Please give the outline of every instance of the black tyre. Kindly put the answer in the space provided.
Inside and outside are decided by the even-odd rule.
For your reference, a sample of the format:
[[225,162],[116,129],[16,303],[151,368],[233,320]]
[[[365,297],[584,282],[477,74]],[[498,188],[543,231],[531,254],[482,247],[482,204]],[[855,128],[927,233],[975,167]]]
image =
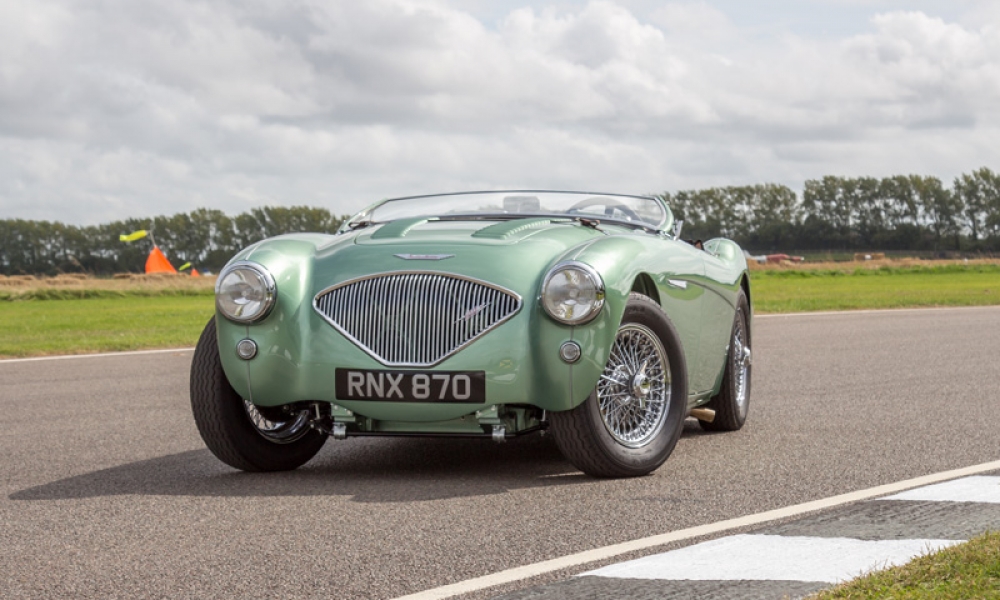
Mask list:
[[192,363],[190,381],[190,394],[194,418],[201,436],[212,453],[227,465],[246,471],[279,471],[295,469],[311,459],[325,443],[327,436],[310,428],[306,414],[285,414],[281,411],[260,409],[242,398],[230,385],[223,370],[219,354],[214,317],[206,326],[196,347]]
[[583,472],[596,477],[625,477],[645,475],[659,467],[669,456],[680,437],[687,406],[686,362],[677,332],[659,305],[648,297],[633,293],[629,298],[608,362],[597,386],[588,399],[573,410],[549,414],[550,430],[565,457]]
[[747,298],[741,289],[738,296],[737,306],[722,384],[719,394],[713,397],[705,407],[715,410],[715,419],[711,422],[698,420],[700,425],[705,431],[733,431],[741,429],[747,419],[751,386],[751,357],[748,325],[750,316]]

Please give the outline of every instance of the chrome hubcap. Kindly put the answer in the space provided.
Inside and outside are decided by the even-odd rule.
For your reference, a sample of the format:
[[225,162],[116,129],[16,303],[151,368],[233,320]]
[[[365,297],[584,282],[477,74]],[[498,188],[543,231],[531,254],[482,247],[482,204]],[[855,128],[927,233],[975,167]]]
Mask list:
[[652,388],[652,382],[646,377],[645,373],[646,363],[644,363],[641,368],[640,372],[633,377],[632,384],[632,396],[641,402],[649,395]]
[[261,436],[275,443],[291,443],[303,437],[309,430],[309,411],[304,410],[296,414],[288,414],[289,420],[285,421],[273,421],[266,418],[250,400],[243,399],[244,407],[249,418],[254,427]]
[[670,400],[671,375],[665,349],[656,335],[647,327],[637,324],[626,324],[619,329],[608,362],[597,386],[597,393],[601,418],[607,430],[616,441],[627,447],[636,448],[646,445],[659,433],[665,422]]

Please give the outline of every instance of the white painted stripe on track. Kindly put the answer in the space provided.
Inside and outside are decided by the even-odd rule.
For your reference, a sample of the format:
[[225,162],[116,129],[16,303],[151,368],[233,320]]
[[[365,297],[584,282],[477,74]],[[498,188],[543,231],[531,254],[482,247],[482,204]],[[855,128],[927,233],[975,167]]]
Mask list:
[[42,361],[63,360],[86,358],[98,358],[158,354],[182,352],[189,352],[194,350],[194,346],[184,348],[162,349],[119,352],[84,354],[66,355],[46,356],[25,358],[5,359],[0,360],[0,365],[11,363],[38,362]]
[[1000,504],[1000,477],[992,476],[974,476],[920,488],[883,498],[887,500],[926,501],[951,502],[972,502],[977,503]]
[[580,574],[584,576],[654,580],[718,580],[791,581],[840,583],[870,572],[904,564],[919,556],[958,544],[961,540],[915,539],[889,540],[864,540],[849,538],[833,538],[748,534],[737,534],[662,553],[612,565]]
[[675,531],[594,549],[510,569],[400,597],[395,600],[438,600],[514,582],[549,573],[667,544],[720,533],[744,527],[756,525],[896,493],[913,488],[992,471],[1000,470],[1000,460],[933,474],[773,510]]
[[861,314],[873,314],[927,312],[958,311],[989,310],[1000,310],[1000,305],[976,305],[974,306],[945,306],[877,309],[847,309],[839,311],[823,311],[803,312],[754,314],[754,319],[785,318],[821,316],[839,316]]

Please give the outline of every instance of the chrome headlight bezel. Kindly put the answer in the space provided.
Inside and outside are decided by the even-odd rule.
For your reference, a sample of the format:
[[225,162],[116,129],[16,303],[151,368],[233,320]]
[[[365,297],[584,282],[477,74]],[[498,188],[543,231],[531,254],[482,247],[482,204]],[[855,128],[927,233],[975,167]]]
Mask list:
[[[276,285],[273,276],[260,264],[249,261],[237,261],[225,267],[218,277],[215,288],[216,302],[216,307],[220,314],[235,322],[247,324],[259,321],[265,318],[273,308],[277,297]],[[227,278],[233,275],[242,276],[242,282],[247,284],[258,295],[247,304],[240,305],[236,308],[236,303],[227,303],[224,298],[226,294],[224,288],[228,285],[238,285],[239,283]],[[259,307],[250,314],[243,314],[242,308],[251,303],[259,303]],[[246,298],[245,294],[241,297]]]
[[[603,280],[597,271],[588,264],[577,261],[570,260],[561,262],[552,267],[546,275],[541,288],[540,301],[544,310],[550,317],[559,322],[568,325],[578,325],[586,323],[594,319],[600,312],[603,306],[605,298],[605,289]],[[550,287],[556,279],[568,272],[573,272],[579,277],[580,287],[584,292],[593,296],[593,300],[586,311],[578,314],[571,308],[567,310],[561,307],[570,306],[579,306],[578,304],[560,303],[553,295],[553,291]]]

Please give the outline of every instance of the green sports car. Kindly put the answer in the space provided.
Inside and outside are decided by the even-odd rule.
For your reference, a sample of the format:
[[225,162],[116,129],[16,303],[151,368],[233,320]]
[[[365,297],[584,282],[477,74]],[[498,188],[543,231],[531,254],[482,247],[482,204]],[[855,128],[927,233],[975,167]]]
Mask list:
[[548,191],[493,191],[390,199],[376,203],[346,221],[336,235],[301,233],[268,238],[239,252],[218,275],[215,315],[203,332],[193,358],[190,386],[194,418],[207,447],[224,463],[246,471],[293,470],[313,457],[329,437],[384,436],[476,437],[498,441],[534,432],[549,432],[568,461],[591,476],[620,477],[650,474],[670,456],[689,415],[709,430],[739,430],[747,417],[751,380],[751,289],[744,252],[730,239],[684,242],[671,210],[655,197]]

